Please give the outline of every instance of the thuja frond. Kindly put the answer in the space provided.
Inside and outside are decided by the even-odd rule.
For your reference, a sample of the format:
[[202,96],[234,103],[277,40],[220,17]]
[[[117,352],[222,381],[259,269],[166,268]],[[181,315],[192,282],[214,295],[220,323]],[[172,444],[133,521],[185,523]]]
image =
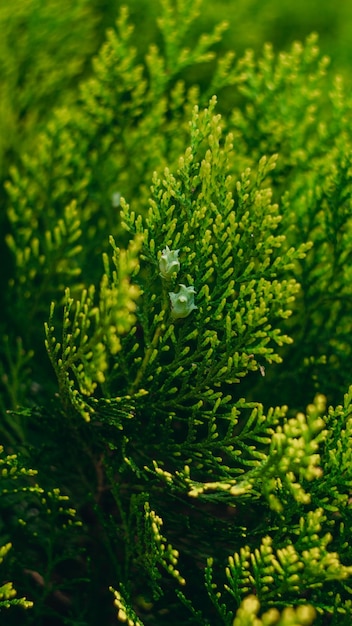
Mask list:
[[[261,609],[260,601],[256,595],[247,595],[242,601],[234,615],[231,611],[227,612],[225,605],[220,605],[221,600],[219,594],[213,596],[213,602],[218,614],[218,618],[224,626],[309,626],[313,625],[317,613],[311,605],[304,605],[293,608],[293,607],[286,608],[281,611],[273,608],[263,613]],[[191,624],[198,624],[201,626],[211,626],[211,623],[202,615],[200,611],[196,611],[192,605],[183,594],[178,593],[178,596],[191,613],[193,621],[188,622]]]
[[101,282],[98,298],[96,298],[94,285],[84,290],[80,300],[74,300],[70,295],[70,291],[66,289],[63,318],[62,341],[57,341],[53,322],[55,306],[52,302],[49,322],[45,324],[47,350],[58,379],[62,400],[72,405],[88,421],[93,409],[88,400],[93,394],[98,384],[103,385],[110,358],[121,349],[120,337],[129,331],[135,320],[136,301],[139,295],[139,289],[130,283],[130,277],[138,268],[137,255],[140,245],[140,238],[136,238],[125,252],[118,249],[111,238],[113,253],[112,260],[114,268],[111,272],[108,256],[104,257],[105,272]]
[[21,499],[21,505],[18,509],[17,514],[18,519],[17,522],[22,528],[35,525],[34,519],[39,512],[30,510],[34,502],[50,516],[62,517],[64,525],[79,524],[75,519],[75,510],[69,506],[69,497],[63,494],[58,487],[51,490],[45,490],[40,484],[38,476],[38,471],[27,467],[19,456],[15,454],[6,454],[2,446],[0,446],[0,475],[2,499],[1,506],[5,509],[12,506],[13,503]]
[[[319,378],[324,377],[324,391],[331,396],[340,388],[350,355],[349,336],[349,321],[351,309],[350,271],[352,233],[349,203],[349,196],[351,189],[351,159],[345,145],[342,147],[339,142],[330,149],[330,158],[323,168],[315,167],[304,189],[293,190],[290,201],[291,207],[287,217],[303,237],[308,237],[314,241],[314,245],[301,269],[301,278],[303,299],[298,301],[299,305],[295,319],[297,338],[302,343],[301,362],[301,369],[316,378],[319,372]],[[310,206],[309,217],[298,208],[302,201],[304,195]],[[297,355],[294,355],[292,365],[297,369]],[[319,350],[315,349],[319,341]]]
[[345,374],[350,356],[348,329],[351,295],[349,289],[350,281],[345,277],[349,267],[351,231],[348,204],[350,184],[350,159],[351,137],[346,125],[351,113],[351,100],[340,76],[330,83],[326,75],[329,59],[320,55],[316,35],[310,35],[304,45],[296,41],[287,52],[276,55],[270,45],[265,46],[262,54],[258,59],[250,50],[237,63],[237,88],[244,98],[240,106],[235,108],[227,127],[234,135],[240,163],[247,162],[252,168],[261,154],[279,154],[273,185],[274,198],[282,204],[282,219],[280,231],[286,234],[288,244],[299,241],[313,241],[314,245],[305,261],[296,264],[295,272],[301,284],[301,296],[294,307],[295,315],[287,326],[301,349],[292,348],[286,351],[290,367],[281,371],[282,397],[295,399],[297,408],[304,406],[301,389],[306,389],[309,381],[311,395],[323,389],[336,403],[348,384]]
[[114,605],[117,609],[117,617],[118,621],[123,622],[127,624],[127,626],[144,626],[143,622],[139,618],[134,610],[131,605],[131,603],[126,600],[126,592],[121,585],[121,591],[117,591],[111,586],[110,589],[114,596]]
[[[16,560],[22,563],[22,568],[47,568],[48,573],[52,574],[54,567],[67,558],[67,549],[62,550],[59,556],[54,554],[56,547],[51,543],[54,534],[58,535],[80,524],[76,517],[76,512],[70,505],[68,497],[62,494],[60,489],[45,490],[40,483],[37,471],[26,466],[21,458],[16,454],[6,454],[4,450],[0,445],[0,474],[1,504],[0,529],[1,541],[6,540],[6,544],[0,547],[0,564],[4,559],[12,547]],[[16,598],[16,591],[10,581],[0,585],[0,605],[2,609],[17,605],[26,608],[32,607],[34,603],[23,598]],[[33,563],[33,556],[31,552],[36,544],[40,545],[40,562]],[[25,538],[25,542],[30,547],[27,554],[27,545],[20,556],[17,552],[17,545],[21,538]],[[16,573],[19,577],[23,578],[23,573],[11,567],[12,563],[7,571]],[[45,553],[48,558],[45,566],[42,558]],[[0,578],[8,580],[6,573]],[[13,535],[13,542],[7,540]]]
[[314,622],[316,615],[315,610],[310,605],[301,606],[294,608],[286,608],[281,612],[276,609],[272,609],[259,616],[260,608],[260,603],[258,599],[255,595],[248,595],[242,602],[236,614],[235,620],[231,626],[311,626]]
[[158,583],[163,578],[159,569],[161,568],[176,580],[179,585],[186,585],[185,580],[177,568],[179,552],[169,544],[161,532],[163,521],[151,508],[148,502],[145,502],[143,517],[139,517],[137,525],[139,539],[139,543],[136,550],[135,565],[144,569],[146,574],[149,579],[149,584],[155,600],[162,595],[162,591]]
[[[231,136],[223,136],[220,116],[214,113],[215,98],[203,113],[195,109],[191,125],[190,143],[174,174],[167,168],[163,178],[154,177],[150,210],[145,222],[123,203],[122,221],[131,233],[143,235],[144,288],[151,296],[141,300],[138,316],[143,329],[145,346],[131,336],[124,339],[124,352],[134,356],[125,363],[139,385],[158,395],[158,410],[164,405],[171,409],[190,411],[192,404],[199,417],[201,410],[219,410],[223,399],[224,407],[236,383],[248,373],[258,371],[262,363],[281,362],[278,347],[290,342],[290,338],[279,331],[280,320],[287,318],[298,286],[294,279],[286,278],[296,259],[305,255],[306,246],[291,248],[280,255],[283,237],[275,232],[280,219],[277,205],[272,205],[270,190],[264,186],[265,178],[274,166],[275,158],[269,162],[263,159],[253,180],[249,171],[244,173],[241,180],[236,182],[229,173],[232,151]],[[174,321],[167,292],[177,288],[177,283],[194,286],[196,310],[182,322]],[[159,264],[161,252],[165,246],[180,250],[180,272],[167,283],[160,281]],[[192,375],[192,387],[186,384]]]
[[[28,600],[24,597],[20,598],[16,598],[17,593],[14,587],[12,582],[6,582],[0,586],[0,610],[9,608],[16,605],[26,609],[33,607],[33,602]],[[12,543],[8,543],[0,547],[0,566],[12,547]]]
[[[272,509],[282,511],[288,500],[293,497],[298,503],[306,503],[311,500],[303,485],[321,476],[319,445],[327,434],[323,429],[324,422],[316,412],[307,416],[300,414],[295,418],[285,419],[285,409],[270,413],[267,420],[259,407],[255,407],[247,420],[242,432],[238,426],[241,422],[241,412],[237,411],[237,419],[232,424],[232,437],[228,433],[224,436],[214,420],[210,422],[208,438],[204,438],[202,442],[195,437],[193,442],[186,439],[181,445],[175,445],[174,455],[175,459],[183,453],[189,455],[188,464],[174,475],[154,462],[154,471],[172,490],[187,491],[189,496],[210,502],[226,502],[230,504],[241,499],[265,497]],[[205,480],[206,475],[211,476],[217,467],[217,480]],[[198,450],[199,462],[193,457]],[[200,475],[204,477],[202,481],[196,479]],[[253,423],[256,418],[258,426]],[[258,443],[261,449],[257,449]]]
[[[321,601],[317,590],[331,580],[342,581],[352,575],[352,566],[343,566],[337,553],[329,551],[328,546],[333,539],[330,533],[322,534],[321,530],[324,519],[324,515],[321,509],[309,512],[306,518],[301,518],[299,524],[300,533],[295,542],[289,541],[286,545],[273,547],[273,539],[269,536],[263,538],[260,546],[253,551],[247,546],[241,548],[240,552],[229,557],[228,566],[226,570],[227,582],[225,586],[226,591],[232,595],[237,602],[251,590],[255,589],[258,598],[270,606],[282,606],[289,605],[292,598],[303,595],[307,591],[312,591],[309,595],[311,601],[318,606]],[[333,603],[332,596],[326,598],[326,603],[324,608],[328,608],[328,601],[332,602],[331,611]]]
[[[40,226],[32,208],[26,212],[26,223],[11,210],[11,218],[16,227],[16,240],[10,233],[7,237],[7,244],[15,256],[15,260],[19,273],[19,284],[24,295],[29,301],[26,307],[26,313],[30,315],[35,311],[41,310],[41,299],[46,292],[54,287],[50,282],[55,274],[57,287],[63,289],[69,280],[80,276],[80,270],[78,260],[82,247],[78,242],[81,235],[81,227],[77,209],[76,202],[72,201],[64,210],[62,217],[54,218],[47,226],[47,230],[39,236],[33,237],[33,228]],[[37,291],[35,301],[30,301],[33,297],[31,285],[39,280],[43,280],[40,289]]]
[[[308,598],[309,603],[315,606],[318,612],[325,610],[332,612],[337,597],[336,586],[332,585],[329,593],[322,597],[319,590],[325,586],[329,589],[329,581],[343,581],[351,576],[352,570],[341,563],[337,554],[328,550],[328,546],[332,539],[330,534],[322,534],[323,510],[309,511],[307,518],[301,518],[299,523],[298,538],[293,542],[289,541],[284,545],[274,547],[273,540],[269,535],[263,538],[260,545],[254,549],[248,545],[242,547],[240,551],[229,557],[226,572],[227,581],[221,592],[214,581],[213,560],[209,558],[205,574],[205,584],[211,600],[224,624],[232,625],[234,614],[227,608],[229,604],[227,594],[231,596],[235,605],[240,607],[234,623],[240,623],[241,607],[247,595],[254,591],[258,602],[267,607],[277,607],[271,614],[278,616],[277,609],[297,604],[297,597],[302,597],[298,604],[306,604],[303,598]],[[311,607],[306,615],[314,615],[316,611]],[[301,606],[303,618],[304,612]]]
[[190,27],[199,14],[202,0],[196,0],[196,2],[188,0],[178,0],[175,2],[168,0],[162,0],[161,4],[163,8],[163,16],[159,18],[158,23],[160,29],[163,36],[165,50],[166,72],[172,76],[192,65],[208,62],[215,57],[215,53],[210,50],[211,46],[221,40],[222,33],[228,26],[227,22],[223,22],[217,26],[211,34],[207,35],[204,34],[200,37],[193,50],[185,46]]
[[[120,467],[127,463],[138,474],[152,473],[167,482],[174,490],[211,500],[226,501],[249,493],[265,495],[274,507],[281,508],[280,499],[290,494],[303,501],[306,496],[301,483],[316,476],[318,457],[315,453],[318,443],[313,437],[322,425],[299,416],[285,420],[286,409],[269,410],[266,415],[259,404],[236,399],[236,384],[250,372],[260,372],[263,362],[270,364],[281,360],[278,348],[291,340],[280,332],[278,324],[290,315],[290,307],[298,288],[295,280],[285,278],[296,260],[305,254],[306,246],[281,250],[285,238],[275,233],[280,219],[277,205],[271,205],[270,189],[264,183],[276,162],[262,159],[254,176],[247,170],[236,183],[229,173],[232,151],[231,136],[223,136],[220,117],[214,113],[215,98],[203,113],[195,109],[191,125],[190,145],[174,174],[166,169],[163,180],[154,176],[150,211],[144,223],[123,201],[123,222],[132,235],[143,239],[140,257],[141,269],[137,278],[141,295],[129,324],[117,333],[119,344],[112,348],[106,328],[111,326],[104,289],[98,307],[92,301],[93,294],[86,294],[71,319],[72,300],[66,300],[63,347],[57,343],[48,324],[48,347],[59,378],[62,393],[86,418],[94,412],[106,423],[123,431],[119,459]],[[192,291],[192,306],[181,319],[176,319],[171,296],[177,297],[178,281],[184,292]],[[148,457],[139,452],[135,439],[142,424],[149,441]],[[165,254],[173,255],[175,271],[168,273]],[[97,383],[103,386],[105,398],[95,398]],[[181,455],[184,469],[173,471]],[[109,284],[108,269],[102,284]],[[156,430],[164,441],[162,451]],[[129,420],[122,419],[124,409]]]
[[345,395],[343,404],[335,407],[329,407],[327,414],[324,418],[325,424],[325,435],[321,447],[321,469],[324,481],[317,481],[317,484],[312,485],[312,499],[323,507],[325,511],[333,515],[336,521],[340,526],[339,540],[344,546],[344,553],[352,554],[346,534],[349,523],[350,507],[350,497],[352,485],[352,461],[351,443],[352,429],[351,409],[352,403],[352,387]]
[[324,94],[326,70],[330,60],[326,57],[321,57],[317,43],[318,38],[317,34],[312,34],[307,39],[304,46],[301,42],[294,42],[289,51],[276,55],[271,44],[265,45],[261,56],[258,60],[250,49],[238,63],[238,89],[243,97],[243,105],[234,109],[231,120],[236,139],[241,143],[241,147],[253,160],[262,154],[272,154],[280,150],[287,169],[304,162],[304,151],[311,152],[312,147],[317,145],[319,139],[314,136],[319,113],[326,102],[325,98],[328,94]]
[[[324,421],[320,415],[318,398],[317,406],[312,405],[306,416],[302,413],[297,414],[295,418],[288,419],[283,425],[279,425],[272,437],[267,459],[261,468],[262,488],[262,494],[269,498],[270,505],[281,511],[283,506],[280,502],[280,496],[284,501],[288,497],[292,497],[299,502],[306,503],[310,501],[310,496],[302,486],[303,482],[314,480],[322,475],[320,464],[319,446],[326,436],[327,432],[324,428]],[[277,489],[280,494],[277,498],[275,494]]]

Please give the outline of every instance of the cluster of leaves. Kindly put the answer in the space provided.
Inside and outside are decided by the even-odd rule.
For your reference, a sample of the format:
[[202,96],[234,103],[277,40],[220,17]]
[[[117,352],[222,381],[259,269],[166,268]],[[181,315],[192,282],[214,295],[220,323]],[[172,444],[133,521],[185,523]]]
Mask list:
[[[335,399],[348,382],[349,257],[351,248],[349,100],[340,81],[332,85],[313,38],[277,56],[267,45],[258,61],[251,52],[236,62],[232,52],[216,58],[211,47],[221,39],[222,25],[187,48],[187,36],[201,4],[192,0],[163,0],[159,25],[162,43],[151,46],[143,59],[134,45],[126,8],[95,61],[93,77],[82,83],[76,105],[58,109],[39,137],[37,149],[23,158],[7,185],[10,231],[6,240],[14,262],[7,303],[18,340],[12,335],[6,344],[1,372],[6,404],[14,410],[21,403],[33,408],[8,416],[2,428],[12,448],[20,443],[33,464],[46,471],[43,488],[34,483],[20,500],[11,501],[11,531],[22,527],[36,539],[16,562],[23,593],[37,601],[36,624],[54,612],[45,601],[56,589],[59,619],[73,626],[114,619],[130,624],[170,624],[244,626],[323,624],[330,615],[332,625],[351,623],[352,552],[349,546],[351,474],[350,450],[352,389],[342,405],[329,410],[321,393],[305,408],[317,388]],[[210,62],[213,71],[205,89],[185,81],[185,74]],[[72,521],[74,512],[53,485],[68,495],[81,520],[78,552]],[[225,88],[237,106],[222,116],[215,110]],[[177,315],[175,301],[190,296],[181,315]],[[56,520],[64,516],[65,539],[56,530]],[[44,344],[57,380],[50,378]],[[41,571],[29,565],[39,552]],[[175,262],[166,272],[164,260],[169,253]],[[60,404],[51,400],[57,389]],[[68,570],[78,573],[74,582]]]

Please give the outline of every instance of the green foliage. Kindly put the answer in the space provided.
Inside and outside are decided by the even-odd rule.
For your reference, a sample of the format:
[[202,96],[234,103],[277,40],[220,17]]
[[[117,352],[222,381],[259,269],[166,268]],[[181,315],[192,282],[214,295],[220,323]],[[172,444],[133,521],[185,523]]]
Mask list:
[[229,126],[239,153],[239,163],[244,162],[252,167],[261,154],[279,154],[272,186],[274,197],[282,206],[282,231],[293,246],[298,241],[313,241],[314,245],[305,261],[295,268],[302,289],[289,330],[302,347],[298,352],[294,347],[286,352],[290,370],[278,372],[283,399],[286,403],[291,396],[304,407],[307,383],[310,379],[311,393],[323,389],[329,398],[337,402],[346,385],[345,375],[350,357],[348,336],[350,312],[349,305],[350,297],[346,272],[349,263],[350,237],[350,218],[348,205],[350,136],[347,126],[352,102],[345,93],[341,77],[329,82],[326,75],[328,59],[320,58],[315,35],[308,38],[306,46],[295,43],[290,51],[276,56],[270,45],[265,46],[262,57],[257,60],[250,51],[238,62],[237,71],[238,91],[242,99],[241,106],[233,109]]
[[[351,219],[350,100],[340,79],[331,78],[314,36],[278,55],[267,44],[258,58],[252,51],[237,60],[232,52],[214,54],[225,25],[216,26],[211,35],[191,37],[202,2],[162,0],[158,21],[159,35],[145,52],[135,39],[126,8],[122,8],[74,102],[56,109],[45,127],[31,140],[36,147],[12,168],[6,187],[9,230],[5,239],[14,265],[5,302],[7,339],[1,349],[2,435],[8,447],[1,476],[5,525],[0,526],[4,557],[13,543],[3,589],[4,602],[15,602],[10,579],[34,604],[27,623],[44,624],[51,619],[73,626],[119,621],[130,625],[167,624],[245,626],[350,625],[352,558],[350,545],[352,468],[350,449],[352,392],[349,369]],[[208,80],[197,85],[193,77],[206,70]]]
[[[5,608],[6,609],[12,606],[20,606],[25,609],[33,607],[33,602],[27,600],[24,597],[20,598],[16,598],[16,591],[13,586],[14,583],[8,582],[0,585],[0,610]],[[0,547],[0,565],[13,545],[9,543]]]
[[[344,580],[351,575],[351,567],[344,567],[339,560],[338,555],[327,550],[327,546],[331,541],[332,537],[328,534],[321,536],[322,509],[309,512],[306,518],[299,518],[299,533],[295,543],[288,542],[288,544],[274,551],[272,538],[268,536],[263,538],[259,547],[252,551],[250,546],[243,546],[240,551],[229,558],[226,574],[227,582],[224,589],[233,596],[238,604],[244,595],[254,589],[259,599],[270,604],[282,605],[280,598],[285,597],[285,604],[289,602],[290,596],[311,592],[313,597],[317,589],[321,588],[327,580]],[[215,594],[214,603],[218,604],[220,595],[214,591],[215,584],[209,586],[211,595]],[[209,569],[206,574],[206,579],[211,578],[212,561],[207,564]],[[324,608],[332,610],[325,601]],[[230,622],[227,618],[224,623]]]
[[[75,510],[68,506],[68,497],[61,494],[59,489],[45,490],[37,481],[38,472],[27,467],[24,460],[15,454],[6,454],[2,445],[0,451],[1,512],[0,523],[0,565],[5,558],[9,564],[7,571],[17,579],[22,588],[27,587],[22,578],[32,577],[39,582],[42,588],[40,593],[33,594],[33,590],[29,591],[31,595],[36,595],[39,606],[51,589],[50,577],[55,569],[68,558],[68,550],[63,547],[62,540],[69,531],[71,541],[73,537],[72,529],[80,524],[75,519]],[[6,575],[4,583],[0,585],[0,611],[15,606],[27,609],[33,607],[33,602],[25,597],[17,598],[16,590]],[[8,541],[11,536],[12,542]]]
[[41,123],[43,117],[47,118],[47,110],[63,98],[63,94],[84,71],[87,60],[94,50],[97,20],[91,5],[85,0],[81,0],[73,5],[65,1],[50,0],[44,4],[37,1],[27,0],[12,4],[2,3],[0,14],[0,27],[2,35],[0,45],[0,74],[1,92],[0,103],[1,136],[0,151],[0,176],[3,180],[4,170],[11,152],[17,153],[26,141],[30,143],[29,137],[35,126]]
[[[154,169],[179,154],[184,145],[182,138],[188,130],[187,112],[191,111],[197,95],[194,88],[185,93],[183,80],[177,80],[185,65],[204,61],[207,48],[219,37],[218,28],[215,35],[201,40],[195,50],[182,53],[175,48],[173,22],[167,21],[163,26],[167,46],[177,55],[177,64],[164,60],[157,48],[153,46],[146,58],[144,67],[135,62],[136,52],[132,45],[132,29],[127,22],[127,12],[122,10],[116,32],[111,29],[108,33],[107,40],[94,64],[95,76],[82,85],[80,106],[59,110],[41,138],[38,152],[24,158],[27,175],[14,170],[11,182],[7,187],[11,199],[9,218],[14,228],[7,241],[16,258],[17,275],[15,289],[20,281],[20,293],[30,300],[33,282],[36,284],[37,302],[28,302],[27,313],[32,317],[48,309],[42,298],[51,290],[55,299],[67,283],[72,272],[73,278],[88,265],[92,273],[91,255],[97,253],[109,235],[118,235],[118,211],[112,209],[114,194],[122,193],[132,197],[132,190],[140,189],[135,205],[141,207],[148,194],[147,187]],[[184,131],[180,137],[180,118],[185,115]],[[81,146],[78,153],[74,146]],[[95,271],[92,278],[98,280]]]
[[312,624],[315,616],[314,610],[310,607],[287,608],[280,614],[278,610],[272,609],[265,613],[262,618],[258,618],[258,613],[260,606],[258,599],[254,596],[248,596],[243,602],[237,613],[236,618],[233,623],[233,626],[269,626],[273,625],[282,626],[308,626]]
[[136,268],[136,255],[139,246],[138,237],[128,251],[119,251],[112,238],[114,271],[110,272],[109,261],[105,256],[105,271],[100,286],[99,301],[95,303],[95,289],[93,285],[83,291],[81,299],[75,302],[67,288],[65,298],[62,343],[56,341],[52,324],[55,304],[52,303],[49,321],[45,326],[47,350],[58,379],[61,397],[79,411],[85,419],[89,420],[91,410],[83,398],[92,396],[98,383],[103,384],[105,380],[105,374],[109,364],[109,358],[121,350],[120,337],[129,331],[136,320],[134,313],[139,292],[138,288],[130,285],[129,278]]
[[[31,476],[35,473],[18,466],[16,455],[4,455],[3,447],[0,447],[0,464],[1,488],[2,496],[7,497],[8,492],[18,493],[19,490],[17,486],[18,482],[20,482],[22,477],[27,476]],[[31,608],[34,604],[25,598],[16,598],[17,593],[12,582],[6,582],[0,586],[0,611],[5,608],[9,608],[16,605],[25,608]],[[0,566],[7,556],[13,545],[9,542],[0,546]],[[39,487],[35,487],[31,489],[40,493]],[[23,492],[25,488],[23,486],[21,490]],[[3,527],[1,532],[3,536]],[[10,483],[10,489],[8,486]]]

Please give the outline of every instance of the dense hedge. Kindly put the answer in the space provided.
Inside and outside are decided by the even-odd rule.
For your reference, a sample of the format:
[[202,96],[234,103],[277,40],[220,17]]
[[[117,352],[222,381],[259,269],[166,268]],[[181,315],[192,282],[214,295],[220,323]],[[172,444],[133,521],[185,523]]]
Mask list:
[[[2,42],[9,75],[24,78],[5,82],[9,132],[4,150],[4,209],[1,374],[0,616],[10,624],[92,626],[98,623],[220,625],[350,625],[352,612],[351,595],[352,554],[350,545],[351,441],[350,343],[352,226],[351,215],[351,98],[342,78],[335,75],[314,34],[278,53],[269,43],[258,50],[232,54],[224,25],[214,26],[215,5],[187,0],[131,4],[131,18],[124,7],[89,70],[86,65],[108,15],[83,2],[62,12],[62,4],[48,3],[46,12],[30,2],[14,13],[12,28],[26,31],[17,60]],[[238,44],[238,51],[270,25],[275,3],[241,3],[229,18],[253,19],[253,29]],[[55,41],[66,41],[71,62],[50,73]],[[32,40],[37,62],[26,72],[27,47]],[[313,6],[296,3],[289,11],[311,12]],[[85,47],[80,47],[75,28],[86,30]],[[212,22],[210,34],[201,35],[201,28]],[[11,11],[6,9],[2,18],[10,24]],[[56,35],[46,47],[48,31]],[[47,102],[48,110],[36,127]]]

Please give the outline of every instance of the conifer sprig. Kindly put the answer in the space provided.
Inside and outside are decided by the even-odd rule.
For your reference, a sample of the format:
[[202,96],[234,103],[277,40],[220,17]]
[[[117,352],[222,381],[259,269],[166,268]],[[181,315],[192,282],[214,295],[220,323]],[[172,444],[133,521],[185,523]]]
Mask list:
[[130,283],[130,278],[138,268],[137,254],[140,246],[140,238],[137,237],[131,244],[128,250],[121,251],[111,239],[113,250],[112,260],[114,268],[111,272],[108,256],[104,256],[105,273],[102,278],[98,298],[96,298],[94,284],[83,291],[80,300],[74,300],[67,289],[65,295],[62,330],[62,341],[57,341],[55,334],[54,315],[56,305],[52,302],[49,322],[45,324],[46,344],[48,354],[57,376],[62,400],[67,410],[70,404],[88,421],[94,408],[87,402],[94,393],[98,384],[103,385],[111,356],[115,355],[121,350],[121,337],[129,331],[135,320],[136,301],[140,293],[138,287]]

